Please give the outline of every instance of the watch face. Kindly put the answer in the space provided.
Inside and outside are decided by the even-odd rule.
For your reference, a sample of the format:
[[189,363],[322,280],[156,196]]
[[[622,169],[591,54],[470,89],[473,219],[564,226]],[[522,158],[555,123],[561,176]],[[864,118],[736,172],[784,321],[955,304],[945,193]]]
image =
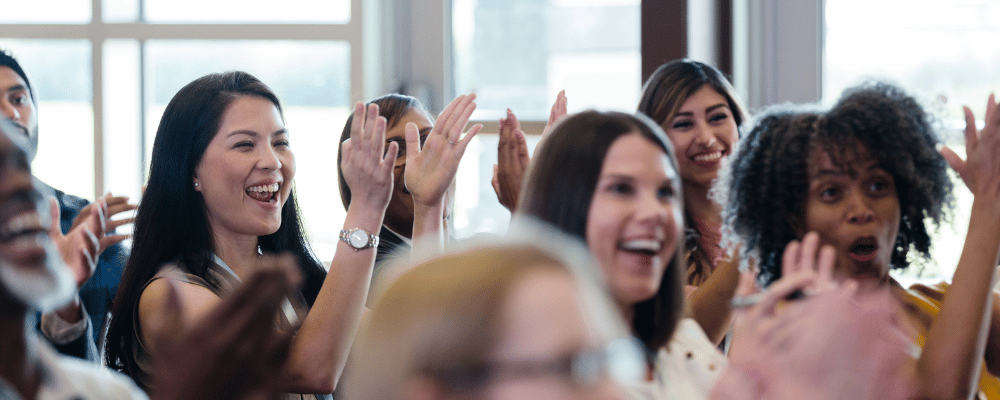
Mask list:
[[357,230],[350,233],[349,241],[350,245],[355,248],[363,248],[368,244],[369,238],[368,234],[362,230]]

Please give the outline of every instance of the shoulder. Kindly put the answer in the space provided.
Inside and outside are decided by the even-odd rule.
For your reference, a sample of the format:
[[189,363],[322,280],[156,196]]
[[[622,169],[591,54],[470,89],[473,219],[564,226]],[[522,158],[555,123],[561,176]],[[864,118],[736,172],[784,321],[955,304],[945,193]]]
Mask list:
[[151,343],[148,339],[160,333],[161,330],[178,328],[171,326],[165,326],[163,323],[168,313],[177,313],[184,325],[188,325],[192,322],[200,318],[215,306],[220,300],[219,296],[208,288],[204,286],[185,278],[184,274],[177,269],[171,271],[169,264],[147,284],[141,292],[138,307],[138,316],[141,339],[147,346]]

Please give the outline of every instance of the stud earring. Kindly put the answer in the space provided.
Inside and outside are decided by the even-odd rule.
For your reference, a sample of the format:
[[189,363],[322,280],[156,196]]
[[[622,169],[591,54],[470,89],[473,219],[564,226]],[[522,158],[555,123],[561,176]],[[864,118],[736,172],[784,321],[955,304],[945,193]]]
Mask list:
[[198,187],[199,185],[198,181],[197,183],[196,181],[194,184],[194,187]]

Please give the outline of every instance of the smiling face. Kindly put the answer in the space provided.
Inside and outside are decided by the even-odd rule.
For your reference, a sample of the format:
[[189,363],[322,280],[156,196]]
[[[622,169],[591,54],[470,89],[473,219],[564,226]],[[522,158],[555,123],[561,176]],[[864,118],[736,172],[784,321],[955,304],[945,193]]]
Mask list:
[[707,83],[691,95],[681,106],[676,115],[661,124],[677,153],[680,175],[686,187],[693,186],[705,189],[710,188],[720,169],[723,161],[731,152],[732,146],[738,139],[738,132],[735,120],[726,98]]
[[604,160],[589,210],[586,228],[586,241],[589,248],[602,267],[605,280],[619,306],[629,307],[652,297],[657,293],[667,265],[676,252],[680,235],[680,210],[677,201],[680,190],[677,176],[667,155],[657,146],[637,133],[631,133],[620,137],[612,143]]
[[817,231],[823,244],[832,245],[837,250],[836,269],[841,275],[858,279],[872,278],[882,282],[887,278],[892,254],[901,218],[899,201],[893,176],[886,171],[872,158],[867,149],[859,145],[854,152],[847,152],[840,166],[834,163],[828,151],[814,151],[809,162],[809,187],[805,210],[805,232]]
[[73,279],[66,269],[54,244],[47,233],[51,219],[47,212],[47,203],[33,186],[27,151],[30,146],[22,127],[15,126],[7,121],[0,121],[4,131],[0,136],[0,301],[10,297],[22,305],[34,309],[47,310],[63,303],[75,293]]
[[195,171],[194,181],[196,190],[203,195],[207,220],[216,235],[246,235],[261,236],[276,232],[281,225],[281,209],[289,198],[295,170],[295,160],[289,145],[289,139],[279,111],[269,100],[254,96],[240,96],[233,100],[222,117],[219,130],[208,145]]
[[396,122],[394,126],[386,130],[386,145],[393,142],[399,144],[399,149],[393,171],[394,177],[393,191],[385,215],[384,224],[394,231],[408,238],[412,237],[412,231],[414,216],[412,197],[405,187],[404,176],[406,161],[405,125],[412,122],[417,126],[421,139],[425,138],[433,126],[428,116],[423,110],[411,109]]
[[20,130],[15,134],[24,135],[29,139],[27,149],[29,162],[33,159],[37,149],[38,139],[37,135],[38,125],[35,106],[26,82],[11,68],[4,66],[0,66],[0,101],[0,115],[9,119],[24,129]]

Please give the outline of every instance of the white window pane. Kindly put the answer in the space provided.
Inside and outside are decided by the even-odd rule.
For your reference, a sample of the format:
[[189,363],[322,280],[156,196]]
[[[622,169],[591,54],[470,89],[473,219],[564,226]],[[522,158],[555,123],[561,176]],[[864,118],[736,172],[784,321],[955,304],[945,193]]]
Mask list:
[[94,136],[91,83],[91,48],[88,41],[80,40],[0,40],[0,48],[9,49],[18,60],[29,79],[38,101],[39,146],[37,156],[32,164],[33,174],[50,185],[67,193],[92,199],[94,195]]
[[553,2],[532,0],[454,0],[455,87],[461,92],[476,92],[479,96],[475,119],[500,119],[508,106],[523,120],[546,120],[552,102],[559,90],[566,89],[571,112],[589,108],[612,109],[634,109],[641,86],[639,1],[622,0],[557,1]]
[[146,155],[150,153],[156,129],[165,106],[177,91],[192,80],[210,73],[239,69],[253,74],[275,91],[282,103],[292,148],[295,152],[297,168],[295,188],[311,241],[322,260],[331,260],[346,211],[341,205],[337,182],[336,156],[339,138],[350,108],[350,45],[345,41],[184,41],[150,40],[146,44],[147,89],[151,95],[151,109],[147,112]]
[[350,0],[283,0],[279,2],[271,0],[145,0],[145,16],[147,21],[154,22],[233,23],[283,23],[306,22],[344,24],[350,22]]
[[104,47],[103,94],[104,156],[105,190],[118,195],[128,195],[135,201],[139,198],[141,185],[144,180],[142,155],[141,132],[139,44],[136,40],[113,39],[105,42]]
[[5,2],[5,6],[0,16],[0,22],[5,23],[86,23],[90,22],[92,9],[90,0],[14,0],[9,3]]
[[[1000,3],[990,0],[945,1],[941,0],[828,0],[826,4],[825,68],[823,81],[824,101],[831,104],[846,87],[868,78],[887,79],[898,83],[915,96],[950,129],[944,131],[946,144],[961,154],[964,150],[964,141],[959,128],[964,127],[961,105],[969,105],[982,120],[987,96],[1000,87],[1000,45]],[[932,261],[923,277],[952,277],[964,242],[972,195],[960,180],[956,179],[954,195],[958,198],[954,226],[946,226],[933,238]]]
[[108,23],[121,23],[137,21],[139,16],[139,0],[102,0],[102,6],[103,22]]

